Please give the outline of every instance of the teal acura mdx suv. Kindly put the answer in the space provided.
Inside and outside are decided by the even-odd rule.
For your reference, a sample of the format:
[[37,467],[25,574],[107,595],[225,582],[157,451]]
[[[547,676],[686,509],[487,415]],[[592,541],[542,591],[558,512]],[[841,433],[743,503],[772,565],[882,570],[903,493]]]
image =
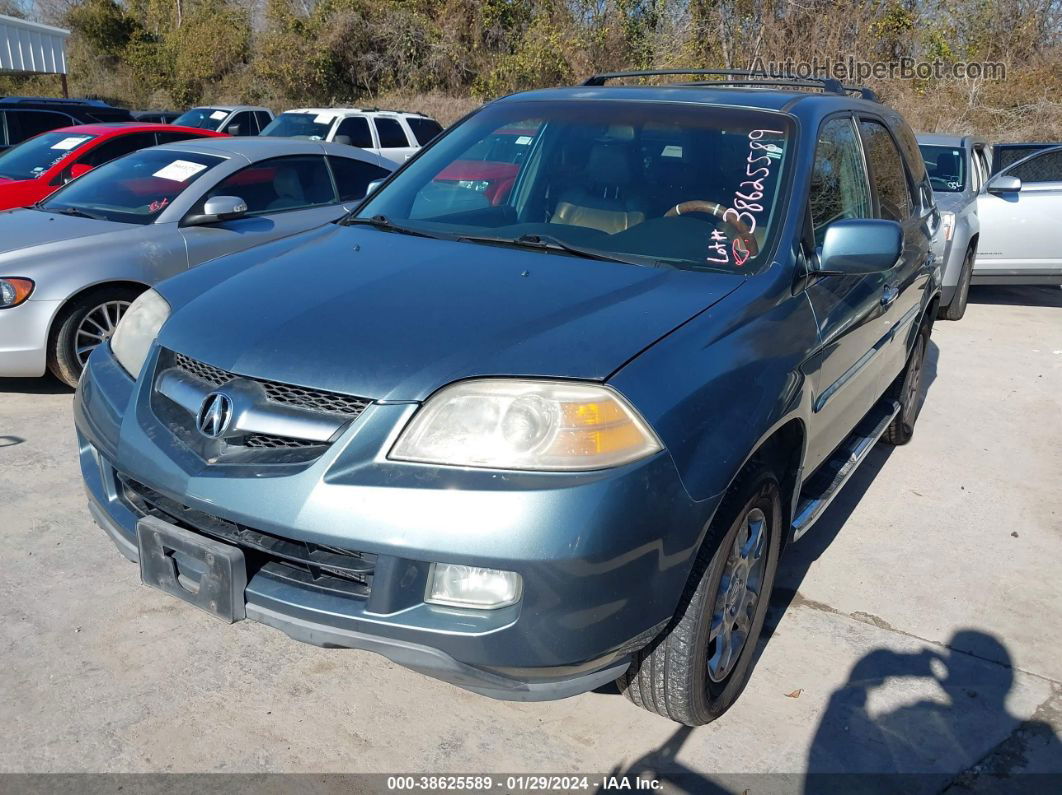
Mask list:
[[941,291],[930,242],[939,222],[918,144],[902,118],[867,92],[835,83],[701,72],[667,85],[669,73],[600,75],[583,85],[518,94],[490,103],[444,133],[398,170],[343,220],[223,258],[156,285],[134,301],[110,341],[91,355],[74,403],[81,461],[93,516],[150,584],[229,621],[256,619],[312,644],[365,649],[479,693],[507,699],[559,699],[615,681],[636,704],[690,725],[709,722],[734,702],[750,674],[780,554],[809,529],[878,439],[898,445],[910,439],[919,408],[923,359]]

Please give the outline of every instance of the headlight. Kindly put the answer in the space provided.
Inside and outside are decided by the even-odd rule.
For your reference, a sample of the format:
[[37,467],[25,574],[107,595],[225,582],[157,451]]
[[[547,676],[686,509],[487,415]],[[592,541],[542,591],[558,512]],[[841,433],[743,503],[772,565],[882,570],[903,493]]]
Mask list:
[[955,222],[955,214],[951,212],[941,212],[942,227],[944,239],[946,241],[950,241],[953,235]]
[[35,284],[31,279],[6,277],[0,279],[0,309],[14,307],[24,302],[32,292]]
[[563,382],[499,379],[479,379],[454,384],[439,391],[420,409],[398,439],[389,457],[396,460],[449,465],[507,469],[568,471],[600,469],[628,463],[661,450],[662,445],[649,427],[619,395],[604,386]]
[[134,379],[138,377],[151,346],[162,326],[170,315],[170,306],[155,290],[149,289],[133,301],[119,322],[110,341],[111,349],[118,362]]

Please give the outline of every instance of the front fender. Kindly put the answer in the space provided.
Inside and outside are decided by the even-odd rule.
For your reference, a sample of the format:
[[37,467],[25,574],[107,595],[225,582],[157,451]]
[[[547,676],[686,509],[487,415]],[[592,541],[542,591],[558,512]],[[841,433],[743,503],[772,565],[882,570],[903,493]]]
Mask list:
[[[797,417],[804,423],[810,415],[810,390],[801,367],[817,344],[817,332],[812,310],[803,294],[792,295],[788,284],[777,290],[763,290],[764,285],[747,283],[707,312],[676,330],[615,374],[609,382],[626,395],[653,426],[673,458],[683,484],[693,500],[706,500],[724,493],[758,446],[782,425]],[[770,281],[768,273],[752,278],[749,282]]]

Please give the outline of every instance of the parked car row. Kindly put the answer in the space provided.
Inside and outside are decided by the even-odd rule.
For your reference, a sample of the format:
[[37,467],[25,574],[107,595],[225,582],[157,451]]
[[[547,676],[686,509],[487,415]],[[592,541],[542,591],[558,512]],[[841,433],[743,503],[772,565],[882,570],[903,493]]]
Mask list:
[[442,131],[440,123],[420,113],[369,108],[310,108],[290,110],[275,118],[273,112],[266,107],[243,105],[218,105],[195,107],[183,113],[172,111],[131,111],[113,107],[99,100],[78,100],[25,97],[0,98],[0,149],[12,146],[41,133],[82,123],[139,121],[145,123],[167,124],[236,136],[252,136],[291,137],[340,143],[362,148],[400,163]]
[[[366,194],[370,184],[387,176],[394,166],[390,160],[355,148],[317,142],[259,138],[232,138],[207,130],[155,125],[100,126],[94,139],[84,126],[46,134],[0,155],[0,175],[21,167],[18,177],[42,167],[45,177],[0,183],[0,200],[8,190],[34,206],[0,213],[0,376],[40,376],[47,371],[74,386],[91,351],[110,338],[131,301],[149,285],[211,259],[299,233],[342,216]],[[111,145],[139,150],[112,160]],[[83,168],[92,170],[65,184]],[[92,155],[109,161],[97,167]]]
[[[627,78],[668,78],[670,71],[596,75],[581,86],[520,93],[489,103],[406,160],[407,151],[439,132],[415,113],[307,108],[286,112],[263,126],[255,108],[201,108],[179,117],[198,138],[141,149],[74,178],[33,207],[0,213],[0,375],[40,375],[46,368],[72,385],[80,462],[92,516],[149,584],[229,622],[254,619],[311,644],[364,649],[481,694],[516,700],[559,699],[615,682],[636,705],[693,726],[716,719],[737,699],[752,671],[780,556],[813,526],[878,441],[900,446],[912,439],[921,404],[924,364],[935,319],[955,303],[963,271],[944,302],[942,258],[987,237],[987,218],[937,206],[944,192],[982,196],[981,142],[918,141],[903,119],[868,91],[821,79],[821,93],[740,72],[693,70],[670,85],[630,85]],[[993,178],[1014,204],[1026,199],[1024,159]],[[212,123],[261,127],[257,137],[227,137]],[[968,190],[950,151],[978,174]]]
[[[335,173],[339,159],[375,156],[337,142],[357,123],[383,151],[380,126],[389,117],[301,110],[277,118],[289,138],[212,138],[143,150],[72,181],[14,226],[56,228],[63,239],[40,247],[34,277],[50,290],[0,313],[0,320],[71,291],[58,285],[76,267],[140,289],[115,326],[113,313],[85,327],[90,299],[68,321],[93,345],[74,400],[79,449],[92,514],[125,556],[139,563],[142,580],[228,621],[256,619],[309,643],[374,650],[412,668],[493,697],[528,700],[566,697],[616,680],[633,702],[686,724],[706,723],[734,703],[750,674],[782,549],[808,531],[878,439],[901,445],[911,438],[918,413],[924,357],[940,298],[939,272],[930,247],[940,222],[915,136],[895,111],[825,80],[822,94],[735,83],[624,87],[605,74],[582,86],[511,96],[489,104],[410,159],[340,220],[249,248],[244,240],[275,210],[290,211],[289,179],[250,180],[270,191],[258,219],[225,220],[251,202],[242,167],[210,161],[230,149],[250,158],[270,146],[308,147]],[[152,266],[166,257],[166,241],[216,259],[114,273],[114,264],[148,248]],[[334,184],[318,201],[342,204],[339,180],[321,173],[299,195]],[[417,125],[402,116],[392,119],[411,142]],[[371,174],[362,168],[356,194],[366,193]],[[39,331],[30,360],[40,368]]]
[[1062,284],[1062,230],[1058,227],[1062,212],[1062,146],[1055,144],[990,144],[976,136],[925,135],[918,136],[936,202],[943,218],[942,239],[943,282],[940,317],[955,321],[964,316],[970,284]]

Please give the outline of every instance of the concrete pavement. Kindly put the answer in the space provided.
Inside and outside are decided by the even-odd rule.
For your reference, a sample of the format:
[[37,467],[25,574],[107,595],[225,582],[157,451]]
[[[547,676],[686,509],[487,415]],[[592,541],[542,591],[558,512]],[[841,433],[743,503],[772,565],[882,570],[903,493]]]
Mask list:
[[368,653],[313,648],[251,621],[229,627],[138,582],[137,570],[120,556],[84,510],[67,391],[50,380],[0,382],[0,722],[0,771],[595,772],[636,769],[730,790],[801,789],[807,772],[906,772],[927,774],[907,782],[914,791],[985,789],[978,769],[1009,775],[1024,771],[1062,772],[1062,491],[1062,291],[1048,288],[975,288],[964,321],[936,323],[926,400],[912,444],[892,450],[880,445],[813,531],[790,549],[781,566],[770,619],[770,635],[746,692],[732,711],[712,725],[690,731],[637,709],[616,693],[596,692],[553,704],[494,702],[421,676]]

